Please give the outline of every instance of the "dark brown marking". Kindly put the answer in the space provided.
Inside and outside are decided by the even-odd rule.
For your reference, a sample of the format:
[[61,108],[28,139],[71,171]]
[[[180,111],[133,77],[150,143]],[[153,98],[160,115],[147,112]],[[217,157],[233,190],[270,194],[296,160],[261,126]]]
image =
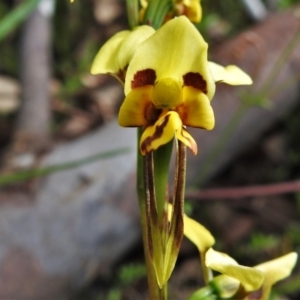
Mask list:
[[148,146],[155,140],[160,138],[162,136],[164,128],[165,128],[167,124],[170,117],[170,115],[166,115],[165,118],[165,119],[161,125],[156,126],[154,134],[151,136],[147,137],[141,145],[141,149],[143,153],[146,153],[147,147]]
[[125,81],[125,78],[128,66],[127,64],[124,69],[120,69],[116,75],[115,75],[124,85]]
[[149,85],[154,85],[156,78],[156,74],[154,70],[152,69],[147,69],[139,71],[134,75],[133,81],[132,79],[131,83],[131,88],[133,89],[144,86]]
[[199,73],[195,73],[189,72],[183,76],[184,84],[184,86],[190,86],[202,91],[203,93],[207,94],[207,86],[206,82],[203,78]]
[[162,110],[160,109],[156,109],[153,104],[154,103],[150,102],[146,105],[144,112],[144,116],[147,121],[149,125],[152,125],[158,120],[159,116],[160,115]]

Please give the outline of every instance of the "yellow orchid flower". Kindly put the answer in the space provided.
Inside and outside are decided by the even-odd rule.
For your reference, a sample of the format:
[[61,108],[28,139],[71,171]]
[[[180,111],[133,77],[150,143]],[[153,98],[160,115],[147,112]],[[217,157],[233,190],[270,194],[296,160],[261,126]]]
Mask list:
[[[207,44],[197,30],[186,17],[182,16],[168,22],[142,43],[138,47],[128,67],[125,82],[125,93],[126,97],[120,109],[119,116],[119,125],[126,127],[135,127],[142,126],[146,128],[141,138],[140,145],[141,153],[145,154],[167,143],[175,136],[196,154],[197,146],[195,141],[185,128],[187,126],[211,130],[214,126],[214,114],[210,102],[215,92],[215,80],[232,83],[238,70],[238,75],[245,73],[237,68],[227,69],[214,63],[214,68],[210,69],[211,64],[207,60]],[[251,78],[245,74],[242,78],[236,77],[235,84],[251,84]]]
[[91,74],[107,73],[113,75],[125,84],[125,93],[126,97],[120,109],[118,120],[120,125],[126,127],[145,127],[140,143],[141,153],[145,154],[169,142],[174,136],[190,148],[193,153],[197,154],[197,146],[195,141],[185,128],[187,126],[211,130],[214,126],[214,115],[210,102],[214,94],[216,82],[222,82],[234,85],[252,83],[251,78],[236,66],[223,67],[214,63],[207,61],[207,44],[197,30],[184,15],[168,22],[156,31],[148,25],[140,26],[132,31],[122,31],[113,36],[99,51],[93,63],[91,70]]
[[216,251],[211,248],[206,252],[206,266],[212,269],[235,279],[239,281],[243,287],[246,292],[254,291],[259,289],[262,285],[264,278],[263,272],[257,269],[240,265],[232,258],[226,254],[221,252]]
[[119,113],[119,125],[126,127],[132,127],[143,126],[147,128],[141,138],[140,146],[142,155],[170,141],[175,136],[187,146],[196,154],[197,150],[196,142],[182,125],[203,128],[210,130],[214,127],[214,114],[209,102],[215,91],[215,83],[207,62],[207,44],[197,30],[186,17],[182,16],[169,21],[138,47],[128,67],[125,82],[125,99]]
[[216,251],[211,248],[206,253],[206,266],[223,274],[215,277],[211,282],[212,286],[216,287],[219,292],[221,297],[224,298],[232,297],[239,289],[240,285],[242,285],[246,293],[244,294],[243,299],[253,299],[250,293],[255,292],[258,300],[268,300],[273,285],[277,282],[289,276],[297,261],[297,253],[293,252],[278,258],[258,265],[251,268],[239,265],[236,261],[226,254]]

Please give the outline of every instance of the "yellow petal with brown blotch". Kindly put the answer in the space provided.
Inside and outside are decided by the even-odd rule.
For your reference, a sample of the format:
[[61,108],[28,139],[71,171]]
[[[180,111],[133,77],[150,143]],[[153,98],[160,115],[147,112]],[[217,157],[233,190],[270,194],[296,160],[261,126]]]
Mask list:
[[153,86],[148,85],[143,87],[137,88],[133,90],[127,95],[120,108],[118,118],[119,125],[125,127],[135,127],[146,126],[152,123],[156,122],[161,112],[160,110],[156,110],[152,104]]
[[214,128],[215,122],[214,113],[209,100],[207,96],[203,93],[197,89],[190,87],[183,87],[183,103],[179,106],[176,109],[184,125],[192,127],[201,128],[205,129],[210,130]]
[[155,124],[151,126],[146,127],[142,135],[140,143],[140,148],[143,155],[152,151],[167,143],[172,140],[175,136],[183,143],[192,150],[195,155],[197,152],[197,146],[195,141],[189,133],[183,128],[181,119],[177,113],[173,111],[169,111],[161,116]]
[[155,71],[156,75],[156,83],[162,79],[169,78],[177,82],[182,86],[192,86],[201,88],[207,95],[210,100],[215,93],[215,83],[209,68],[207,60],[207,50],[208,46],[201,35],[192,23],[184,15],[171,20],[166,23],[138,47],[133,58],[130,63],[127,72],[125,83],[125,93],[126,95],[136,86],[135,79],[136,74],[141,71],[151,69]]

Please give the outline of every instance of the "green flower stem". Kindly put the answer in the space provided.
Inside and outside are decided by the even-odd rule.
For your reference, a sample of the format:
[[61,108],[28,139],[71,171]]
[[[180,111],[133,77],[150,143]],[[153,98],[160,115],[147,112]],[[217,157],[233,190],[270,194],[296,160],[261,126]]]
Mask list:
[[211,269],[207,267],[206,268],[205,261],[205,256],[206,252],[202,252],[200,253],[201,267],[202,273],[205,284],[208,284],[213,278],[213,274]]
[[149,3],[144,16],[143,24],[151,25],[154,29],[158,29],[163,23],[168,12],[172,11],[172,5],[173,5],[171,0],[151,0]]
[[128,0],[126,1],[127,7],[127,12],[129,25],[131,29],[132,29],[137,26],[138,26],[139,22],[139,1],[137,0]]

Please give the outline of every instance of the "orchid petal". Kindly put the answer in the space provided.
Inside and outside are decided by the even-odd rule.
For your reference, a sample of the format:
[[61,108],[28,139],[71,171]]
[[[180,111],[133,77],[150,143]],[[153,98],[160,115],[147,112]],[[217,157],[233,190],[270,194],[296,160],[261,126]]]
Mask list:
[[148,0],[140,0],[140,3],[143,8],[147,8],[148,4]]
[[273,260],[264,263],[256,266],[254,268],[261,271],[265,275],[265,279],[263,283],[261,300],[265,300],[269,299],[269,295],[272,287],[276,282],[281,280],[287,277],[291,274],[293,268],[294,268],[297,261],[297,253],[293,252]]
[[125,38],[130,34],[130,30],[124,30],[126,31],[121,31],[116,34],[109,39],[101,48],[99,52],[97,54],[93,62],[91,69],[91,74],[96,75],[94,74],[106,73],[117,74],[120,68],[120,67],[117,62],[116,58],[120,50],[121,45]]
[[193,3],[191,6],[187,7],[186,8],[185,14],[191,22],[195,23],[199,23],[201,21],[202,17],[202,9],[200,3]]
[[183,128],[181,119],[177,113],[173,111],[169,111],[161,117],[158,120],[153,126],[150,126],[145,129],[141,137],[140,146],[141,151],[143,155],[152,151],[169,142],[175,136],[188,147],[189,147],[195,155],[197,152],[197,146],[195,141],[189,133]]
[[215,92],[215,85],[214,80],[210,72],[207,61],[207,51],[208,45],[194,26],[184,15],[169,21],[160,28],[155,34],[150,37],[138,47],[132,60],[128,68],[125,83],[125,95],[129,93],[135,84],[136,74],[144,70],[153,69],[156,74],[156,82],[164,78],[171,78],[182,85],[199,86],[207,95],[210,100]]
[[211,108],[210,102],[206,95],[200,91],[194,88],[190,87],[183,87],[183,104],[176,108],[176,110],[179,114],[184,125],[192,127],[203,128],[209,130],[213,129],[215,123],[214,114],[212,107]]
[[221,82],[226,83],[232,85],[250,85],[253,83],[252,80],[248,74],[247,74],[238,67],[234,65],[229,65],[225,67],[222,66],[213,62],[208,62],[209,66],[210,69],[213,75],[215,82]]
[[125,127],[132,127],[147,126],[150,122],[154,123],[157,119],[159,117],[160,111],[154,109],[152,102],[153,86],[147,86],[142,87],[132,90],[127,96],[123,102],[120,108],[118,119],[119,125]]
[[213,250],[211,247],[206,253],[206,266],[216,271],[234,278],[240,281],[242,285],[247,292],[254,291],[260,288],[263,282],[264,278],[263,272],[257,269],[240,265],[232,258],[226,254]]
[[183,0],[178,3],[182,2],[185,7],[184,14],[185,15],[186,15],[191,22],[196,23],[200,22],[202,18],[202,8],[199,0]]
[[154,33],[155,31],[152,27],[144,25],[136,28],[132,31],[122,31],[116,34],[110,39],[105,43],[96,56],[92,65],[91,72],[92,74],[107,73],[114,75],[117,75],[120,71],[125,71],[125,70],[133,56],[139,44],[141,43]]
[[184,215],[184,234],[198,249],[200,253],[204,253],[210,248],[214,245],[215,241],[214,237],[211,234],[205,227],[196,221],[190,218],[186,215]]
[[[206,228],[196,221],[190,218],[184,213],[183,219],[184,229],[184,234],[198,249],[200,253],[202,269],[203,271],[203,275],[208,283],[210,279],[211,271],[206,267],[204,263],[206,251],[215,243],[215,239],[211,234]],[[172,216],[172,206],[170,203],[168,206],[168,219],[170,223]]]

